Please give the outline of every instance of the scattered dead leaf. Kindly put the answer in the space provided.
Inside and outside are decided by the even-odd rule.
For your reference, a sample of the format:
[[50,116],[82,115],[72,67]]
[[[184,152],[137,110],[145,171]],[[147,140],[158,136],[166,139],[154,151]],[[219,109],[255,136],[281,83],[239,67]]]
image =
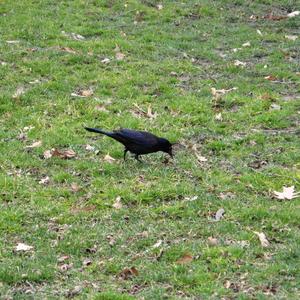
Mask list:
[[234,63],[235,66],[242,67],[244,67],[248,64],[246,62],[238,61],[240,60],[235,60]]
[[75,97],[79,97],[84,98],[89,97],[93,95],[93,90],[89,89],[86,90],[82,89],[84,90],[80,90],[76,92],[71,93],[71,96]]
[[283,191],[281,192],[274,191],[274,197],[281,200],[291,200],[300,196],[300,192],[295,192],[295,190],[294,186],[289,186],[291,187],[283,187]]
[[278,15],[280,16],[271,14],[265,16],[262,18],[274,21],[277,21],[288,18],[288,16],[284,16]]
[[83,266],[86,267],[92,265],[92,261],[89,259],[87,258],[83,260]]
[[275,103],[273,103],[270,105],[270,109],[273,110],[281,110],[281,106]]
[[123,278],[121,279],[127,280],[134,276],[138,276],[139,273],[137,269],[134,266],[130,268],[125,268],[119,273],[118,277]]
[[34,247],[23,243],[18,243],[15,248],[15,251],[18,252],[25,252],[33,250]]
[[258,29],[256,31],[261,37],[263,35],[261,31]]
[[63,264],[59,266],[59,268],[61,272],[65,272],[69,270],[73,267],[73,263],[69,264]]
[[106,237],[109,243],[109,244],[111,247],[115,245],[116,241],[112,235],[109,235]]
[[71,191],[75,193],[79,191],[80,190],[80,186],[75,182],[71,183]]
[[45,150],[43,154],[44,159],[48,159],[52,157],[52,152],[56,149],[51,149],[53,150]]
[[114,50],[115,52],[115,58],[119,61],[124,60],[125,56],[125,54],[121,52],[119,47],[117,44]]
[[6,43],[11,44],[17,44],[21,42],[18,40],[9,40],[7,41],[6,42]]
[[36,148],[42,146],[42,141],[37,141],[32,144],[27,146],[25,146],[25,150],[26,149]]
[[65,31],[61,31],[61,33],[65,36],[73,39],[79,41],[85,40],[85,37],[79,34],[73,33],[66,33]]
[[300,15],[300,11],[294,11],[292,12],[288,14],[287,13],[287,17],[291,18],[296,16]]
[[64,159],[68,159],[73,158],[77,155],[76,154],[73,150],[69,149],[65,150],[54,149],[53,152],[51,149],[51,153],[53,157],[58,157]]
[[72,54],[76,54],[77,52],[73,49],[69,47],[60,47],[59,49],[64,52],[71,53]]
[[85,146],[85,150],[90,151],[94,151],[95,149],[95,147],[88,144],[86,145]]
[[237,90],[237,87],[232,87],[234,88],[226,89],[220,89],[218,90],[214,88],[211,88],[211,92],[213,97],[216,98],[220,98],[221,96],[226,94],[232,91]]
[[187,253],[185,254],[175,262],[178,264],[186,264],[191,262],[192,260],[193,262],[193,256],[191,254]]
[[39,181],[39,184],[46,185],[48,184],[50,180],[49,176],[47,176],[43,178]]
[[25,89],[22,85],[21,87],[18,87],[16,91],[13,95],[12,98],[15,99],[19,98],[19,97],[25,93]]
[[103,112],[109,112],[104,105],[96,105],[95,108],[95,110]]
[[267,240],[266,236],[263,232],[259,232],[253,231],[253,233],[257,235],[260,241],[262,247],[268,247],[270,246],[270,242]]
[[159,240],[151,247],[155,249],[156,248],[158,248],[162,245],[163,241],[161,240]]
[[298,37],[297,35],[285,35],[285,38],[289,40],[295,41]]
[[114,163],[116,160],[108,154],[106,154],[104,158],[105,161],[109,163]]
[[226,211],[222,208],[218,209],[218,210],[215,215],[214,219],[216,220],[214,221],[220,221],[222,219],[225,212]]
[[278,78],[272,75],[267,75],[269,76],[265,76],[264,79],[271,81],[277,81],[278,79]]
[[106,64],[110,63],[110,59],[109,58],[105,58],[101,60],[101,63]]
[[121,209],[123,206],[121,202],[121,198],[122,197],[118,196],[117,197],[115,200],[114,204],[111,206],[116,209]]
[[156,6],[158,10],[162,10],[163,9],[163,5],[161,4],[157,4]]
[[215,120],[219,121],[223,121],[222,113],[219,113],[215,115]]
[[198,196],[193,196],[191,197],[185,197],[184,200],[187,201],[194,201],[198,199]]
[[56,260],[60,263],[63,262],[69,259],[71,257],[67,255],[64,255],[60,257]]
[[219,244],[219,240],[216,238],[212,237],[208,237],[208,241],[207,239],[208,243],[208,245],[211,246],[217,246]]
[[242,47],[250,47],[251,45],[251,43],[249,41],[244,43],[243,42]]

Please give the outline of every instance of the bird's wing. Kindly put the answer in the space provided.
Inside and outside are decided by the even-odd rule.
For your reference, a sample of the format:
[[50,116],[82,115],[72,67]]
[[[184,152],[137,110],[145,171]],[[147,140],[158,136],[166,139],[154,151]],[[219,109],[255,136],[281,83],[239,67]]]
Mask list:
[[143,145],[146,143],[154,145],[158,142],[157,141],[158,138],[154,135],[150,133],[142,131],[137,131],[123,128],[117,131],[114,131],[114,133],[127,140],[135,144],[139,144]]

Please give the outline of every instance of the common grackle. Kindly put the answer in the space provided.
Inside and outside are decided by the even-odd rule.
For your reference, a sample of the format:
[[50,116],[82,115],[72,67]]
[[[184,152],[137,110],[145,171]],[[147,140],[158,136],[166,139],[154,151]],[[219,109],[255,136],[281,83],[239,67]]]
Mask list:
[[125,146],[124,153],[124,162],[126,158],[126,154],[128,151],[135,154],[135,159],[141,162],[139,158],[139,155],[147,154],[156,152],[160,151],[168,153],[173,158],[172,149],[172,144],[166,139],[158,137],[150,133],[143,131],[138,131],[126,129],[115,130],[111,132],[107,132],[100,129],[84,127],[88,131],[103,134],[112,138],[123,144]]

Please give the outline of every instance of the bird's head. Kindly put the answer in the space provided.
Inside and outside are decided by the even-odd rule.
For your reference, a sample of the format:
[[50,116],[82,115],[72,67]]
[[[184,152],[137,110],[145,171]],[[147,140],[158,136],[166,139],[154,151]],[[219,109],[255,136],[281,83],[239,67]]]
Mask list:
[[172,148],[173,144],[168,141],[167,139],[161,138],[160,139],[161,151],[162,151],[169,154],[173,159],[173,155]]

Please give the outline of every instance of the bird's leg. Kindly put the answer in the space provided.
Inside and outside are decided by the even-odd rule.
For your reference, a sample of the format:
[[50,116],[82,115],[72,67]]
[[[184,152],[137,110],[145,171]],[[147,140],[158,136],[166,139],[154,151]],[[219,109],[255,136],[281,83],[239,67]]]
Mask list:
[[128,151],[129,150],[125,148],[124,151],[124,162],[126,159],[126,154]]
[[135,159],[141,163],[143,162],[139,159],[139,155],[137,153],[135,156]]

